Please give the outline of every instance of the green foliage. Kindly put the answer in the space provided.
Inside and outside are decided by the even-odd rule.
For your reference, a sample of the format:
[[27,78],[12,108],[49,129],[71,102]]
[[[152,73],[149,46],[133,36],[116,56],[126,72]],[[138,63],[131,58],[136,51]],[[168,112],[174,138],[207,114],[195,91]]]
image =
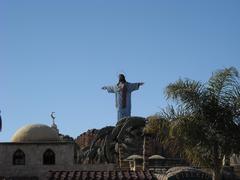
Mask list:
[[168,110],[163,111],[162,114],[171,121],[170,133],[173,137],[177,138],[179,142],[182,142],[184,155],[194,163],[200,165],[208,166],[209,167],[216,171],[220,169],[222,165],[222,160],[224,155],[229,155],[233,153],[240,153],[240,130],[239,124],[240,110],[240,85],[238,72],[236,68],[231,67],[221,70],[215,72],[206,84],[197,81],[186,79],[184,80],[180,79],[174,83],[169,84],[166,89],[166,97],[177,103],[177,108],[170,107]]
[[165,139],[164,138],[168,133],[169,129],[169,125],[170,125],[169,121],[165,119],[160,117],[161,116],[151,116],[147,118],[148,121],[144,129],[145,133],[152,134],[157,134],[161,139]]
[[[154,139],[160,144],[165,155],[166,155],[169,157],[178,157],[180,153],[181,149],[181,144],[178,139],[171,135],[171,125],[173,123],[169,120],[167,112],[164,112],[164,114],[160,114],[153,116],[148,117],[147,119],[147,123],[144,129],[144,133],[149,135]],[[170,107],[168,110],[169,110],[170,113]]]

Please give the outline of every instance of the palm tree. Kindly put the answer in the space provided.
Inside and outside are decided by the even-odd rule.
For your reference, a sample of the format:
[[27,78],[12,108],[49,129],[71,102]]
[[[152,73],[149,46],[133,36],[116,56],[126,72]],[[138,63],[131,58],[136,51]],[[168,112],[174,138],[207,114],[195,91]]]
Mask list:
[[200,82],[188,79],[180,79],[173,83],[169,84],[166,88],[166,97],[176,102],[177,108],[171,107],[170,111],[161,113],[169,116],[167,117],[171,120],[172,132],[173,136],[179,139],[179,142],[183,142],[183,151],[187,158],[191,160],[195,164],[205,166],[211,168],[213,172],[213,180],[219,180],[221,177],[222,161],[225,154],[228,158],[233,153],[239,153],[240,149],[239,145],[240,139],[240,89],[239,74],[236,68],[231,67],[222,70],[216,71],[211,77],[208,82],[204,84]]
[[[169,142],[169,132],[170,122],[169,120],[157,114],[153,116],[149,116],[147,119],[147,122],[144,129],[144,134],[146,134],[152,138],[149,138],[160,144],[161,146],[161,152],[164,148]],[[158,153],[160,153],[159,151]]]

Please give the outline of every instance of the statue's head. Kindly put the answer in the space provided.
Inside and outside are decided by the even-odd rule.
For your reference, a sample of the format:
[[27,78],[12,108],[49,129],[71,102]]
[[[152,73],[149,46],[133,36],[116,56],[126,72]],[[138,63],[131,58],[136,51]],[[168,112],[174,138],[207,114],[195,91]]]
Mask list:
[[126,81],[124,74],[119,74],[119,82],[125,83]]

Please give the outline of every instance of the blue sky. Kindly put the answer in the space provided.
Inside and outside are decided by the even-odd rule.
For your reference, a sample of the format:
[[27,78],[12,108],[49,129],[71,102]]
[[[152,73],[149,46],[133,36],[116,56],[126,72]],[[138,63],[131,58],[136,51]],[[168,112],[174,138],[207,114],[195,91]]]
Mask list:
[[9,141],[13,133],[19,128],[27,124],[41,123],[51,125],[50,115],[52,111],[56,112],[56,121],[61,133],[76,137],[81,133],[92,128],[99,128],[109,125],[116,125],[116,111],[114,105],[114,95],[101,90],[102,85],[109,85],[117,83],[117,73],[124,72],[128,81],[133,82],[144,81],[145,85],[138,91],[134,92],[132,98],[132,114],[145,117],[153,114],[168,105],[164,95],[164,88],[170,83],[181,77],[186,77],[204,82],[208,79],[215,70],[231,66],[240,67],[240,1],[205,0],[197,1],[187,0],[145,1],[139,0],[103,1],[77,1],[47,0],[35,1],[1,0],[0,5],[0,108],[2,112],[3,129],[0,133],[0,141]]

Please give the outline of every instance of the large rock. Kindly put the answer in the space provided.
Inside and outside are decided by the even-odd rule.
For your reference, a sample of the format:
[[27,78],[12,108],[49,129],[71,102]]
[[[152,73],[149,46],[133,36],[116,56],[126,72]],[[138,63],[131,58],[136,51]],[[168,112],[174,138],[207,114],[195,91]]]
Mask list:
[[124,159],[133,154],[142,154],[143,142],[143,129],[145,126],[146,119],[141,117],[127,117],[129,118],[124,118],[117,123],[115,127],[109,126],[103,128],[99,130],[92,141],[90,146],[83,149],[82,162],[95,163],[116,163],[118,160],[119,151],[121,151],[121,158]]

